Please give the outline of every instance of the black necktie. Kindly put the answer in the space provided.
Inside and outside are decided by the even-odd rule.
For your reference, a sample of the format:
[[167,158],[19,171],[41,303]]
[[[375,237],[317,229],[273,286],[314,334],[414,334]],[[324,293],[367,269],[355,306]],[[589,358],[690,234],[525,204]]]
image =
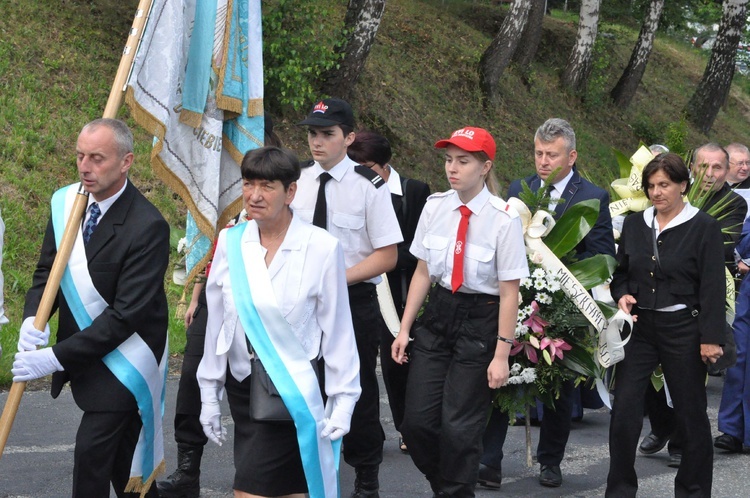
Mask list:
[[319,176],[319,188],[316,202],[313,217],[313,225],[327,230],[327,205],[325,193],[325,185],[332,177],[329,173],[325,172]]

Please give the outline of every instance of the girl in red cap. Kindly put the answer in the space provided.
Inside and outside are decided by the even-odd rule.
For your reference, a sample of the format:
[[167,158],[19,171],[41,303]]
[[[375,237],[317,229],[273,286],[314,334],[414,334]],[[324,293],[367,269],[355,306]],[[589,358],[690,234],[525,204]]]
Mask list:
[[[450,138],[438,141],[434,147],[445,149],[445,171],[452,190],[430,196],[421,215],[410,252],[419,259],[410,287],[399,333],[392,346],[392,358],[399,363],[407,362],[405,351],[411,333],[414,339],[411,351],[405,413],[402,430],[414,463],[426,475],[436,497],[473,497],[481,453],[481,441],[493,389],[501,387],[508,380],[508,356],[514,338],[518,308],[519,280],[529,275],[519,215],[488,188],[493,183],[492,170],[496,147],[492,137],[484,128],[466,127],[454,132]],[[429,298],[422,316],[414,322],[429,292]]]

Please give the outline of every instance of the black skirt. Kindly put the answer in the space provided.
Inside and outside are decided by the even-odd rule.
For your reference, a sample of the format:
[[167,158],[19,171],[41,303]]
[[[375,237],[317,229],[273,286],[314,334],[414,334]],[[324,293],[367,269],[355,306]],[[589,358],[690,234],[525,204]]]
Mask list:
[[256,423],[249,418],[249,396],[250,376],[240,383],[231,375],[231,371],[227,368],[226,392],[235,427],[234,440],[234,454],[235,470],[234,489],[252,494],[264,496],[275,496],[307,492],[308,490],[301,459],[295,426],[291,424],[278,424]]

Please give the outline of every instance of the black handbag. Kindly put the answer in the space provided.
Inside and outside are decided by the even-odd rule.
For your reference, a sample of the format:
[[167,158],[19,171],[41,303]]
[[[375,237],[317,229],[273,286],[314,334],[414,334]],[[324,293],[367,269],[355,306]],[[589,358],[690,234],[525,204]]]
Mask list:
[[[250,394],[250,419],[256,422],[275,424],[289,424],[294,422],[278,391],[269,376],[263,364],[257,356],[251,357]],[[311,363],[313,368],[318,378],[318,360],[312,360]]]

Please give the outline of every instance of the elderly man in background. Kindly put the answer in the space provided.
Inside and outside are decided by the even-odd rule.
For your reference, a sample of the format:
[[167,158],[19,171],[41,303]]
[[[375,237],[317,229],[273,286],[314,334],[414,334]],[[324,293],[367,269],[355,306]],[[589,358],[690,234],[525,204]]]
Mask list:
[[728,144],[725,148],[729,155],[729,171],[727,175],[727,183],[736,193],[740,195],[750,204],[750,151],[746,145],[735,142]]

